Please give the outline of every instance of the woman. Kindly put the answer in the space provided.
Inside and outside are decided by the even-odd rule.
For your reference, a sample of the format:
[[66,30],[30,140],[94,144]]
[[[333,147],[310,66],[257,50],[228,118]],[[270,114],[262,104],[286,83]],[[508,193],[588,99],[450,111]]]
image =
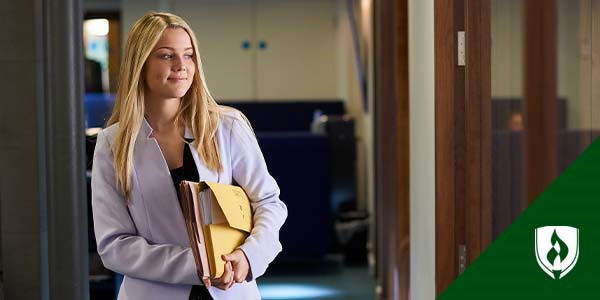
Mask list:
[[[243,115],[237,111],[218,106],[208,91],[203,74],[195,36],[189,26],[179,17],[166,13],[149,13],[136,22],[128,36],[115,106],[107,127],[98,134],[92,170],[92,206],[98,251],[106,267],[125,276],[117,299],[166,299],[173,300],[196,299],[260,299],[255,279],[264,273],[268,265],[281,250],[279,230],[287,216],[286,206],[279,200],[279,189],[275,181],[268,173],[264,159],[251,129]],[[226,272],[219,278],[200,282],[187,234],[176,187],[181,180],[205,180],[241,186],[249,196],[254,214],[254,228],[244,243],[232,253],[223,256]]]

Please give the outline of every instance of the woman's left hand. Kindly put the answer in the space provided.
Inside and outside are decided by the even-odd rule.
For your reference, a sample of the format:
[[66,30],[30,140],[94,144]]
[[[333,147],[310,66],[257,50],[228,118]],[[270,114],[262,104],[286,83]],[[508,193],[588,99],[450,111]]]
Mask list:
[[224,264],[224,272],[220,278],[203,278],[202,280],[206,288],[213,286],[222,290],[226,290],[230,288],[234,283],[233,279],[234,275],[231,263],[226,261]]
[[221,258],[227,262],[231,262],[232,268],[233,268],[234,278],[233,278],[236,283],[240,283],[244,281],[247,277],[249,270],[249,263],[247,258],[243,251],[238,249],[229,254],[223,255]]

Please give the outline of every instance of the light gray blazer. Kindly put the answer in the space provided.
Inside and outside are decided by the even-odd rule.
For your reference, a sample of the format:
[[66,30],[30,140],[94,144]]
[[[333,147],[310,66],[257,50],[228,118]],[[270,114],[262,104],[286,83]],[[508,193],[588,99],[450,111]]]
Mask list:
[[[111,145],[116,135],[118,123],[103,130],[98,134],[92,169],[92,205],[97,249],[106,268],[125,275],[118,296],[118,300],[188,300],[192,285],[201,285],[190,246],[182,213],[168,167],[157,142],[153,137],[151,126],[144,120],[134,148],[132,180],[129,204],[125,202],[123,193],[116,187]],[[250,235],[241,247],[249,261],[251,270],[246,282],[235,284],[226,291],[211,286],[208,290],[215,300],[239,300],[260,299],[255,279],[264,274],[268,265],[282,249],[279,239],[279,231],[287,216],[287,208],[279,198],[279,188],[273,177],[268,173],[265,161],[251,129],[243,120],[240,112],[228,112],[220,122],[216,135],[223,168],[220,173],[209,170],[202,162],[193,142],[190,146],[198,171],[200,180],[213,181],[228,184],[234,182],[241,186],[248,194],[254,214],[254,226]],[[191,131],[186,129],[185,138],[192,138]]]

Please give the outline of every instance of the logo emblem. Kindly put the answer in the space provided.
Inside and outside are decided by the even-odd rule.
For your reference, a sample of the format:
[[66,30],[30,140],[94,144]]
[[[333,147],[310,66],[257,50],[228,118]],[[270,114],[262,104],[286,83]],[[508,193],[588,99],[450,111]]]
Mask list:
[[568,226],[543,226],[535,229],[535,249],[537,261],[542,270],[554,279],[561,279],[572,270],[577,262],[579,254],[579,229]]

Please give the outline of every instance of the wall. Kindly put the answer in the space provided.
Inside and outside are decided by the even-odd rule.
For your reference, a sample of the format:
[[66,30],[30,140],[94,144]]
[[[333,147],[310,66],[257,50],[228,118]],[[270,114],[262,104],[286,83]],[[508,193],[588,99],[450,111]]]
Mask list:
[[146,13],[150,11],[168,11],[172,9],[173,4],[173,0],[120,0],[121,5],[120,6],[122,27],[122,44],[124,48],[124,46],[127,38],[127,34],[137,19]]
[[[368,86],[367,91],[371,94],[367,95],[368,111],[363,111],[363,100],[359,84],[358,71],[353,44],[353,40],[347,4],[347,0],[337,0],[337,47],[336,51],[337,61],[337,76],[338,94],[341,99],[345,99],[348,113],[355,117],[357,141],[357,192],[359,208],[373,212],[374,193],[372,189],[374,183],[373,148],[373,122],[372,117],[373,107],[372,86]],[[362,3],[364,25],[366,32],[367,46],[372,47],[371,21],[371,0]],[[372,49],[367,49],[366,59],[362,62],[366,67],[365,74],[368,84],[372,84],[372,75],[368,72],[372,71]],[[355,18],[360,19],[361,15],[355,15]]]
[[[182,0],[140,2],[139,0],[122,2],[124,28],[129,28],[136,19],[148,10],[165,10],[183,16],[195,31],[198,38],[208,84],[217,99],[233,100],[257,99],[264,101],[286,99],[334,99],[340,96],[336,94],[335,53],[336,36],[334,30],[335,0],[274,1],[270,0],[204,0],[200,1]],[[242,40],[250,41],[250,50],[241,49]],[[267,49],[259,50],[258,41],[266,41]]]
[[409,0],[409,64],[410,146],[410,270],[410,298],[417,300],[429,300],[435,298],[435,151],[434,74],[434,0]]
[[39,103],[43,100],[42,77],[44,66],[40,53],[35,50],[40,47],[42,37],[35,32],[40,29],[34,17],[40,10],[33,1],[20,1],[3,6],[1,18],[5,24],[20,24],[13,30],[7,30],[0,34],[3,42],[0,48],[1,60],[4,71],[1,76],[0,85],[2,92],[2,109],[0,109],[0,169],[2,173],[0,180],[0,259],[2,263],[3,285],[0,298],[13,299],[40,299],[47,290],[39,280],[47,275],[47,263],[42,256],[47,232],[40,219],[43,209],[40,197],[43,183],[41,178],[44,162],[39,151],[43,128],[37,125]]

